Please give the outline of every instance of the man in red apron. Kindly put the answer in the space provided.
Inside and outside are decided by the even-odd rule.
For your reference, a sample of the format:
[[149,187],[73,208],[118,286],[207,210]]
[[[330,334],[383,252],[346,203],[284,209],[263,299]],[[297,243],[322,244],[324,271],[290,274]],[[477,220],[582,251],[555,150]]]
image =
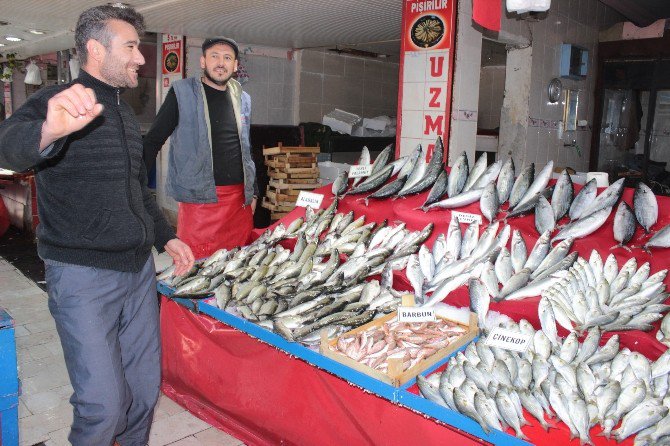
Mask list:
[[200,62],[204,75],[200,78],[188,78],[174,82],[149,132],[144,139],[144,158],[149,169],[167,138],[171,136],[166,192],[179,203],[177,235],[190,246],[196,258],[206,257],[218,249],[244,245],[249,242],[258,192],[254,164],[251,156],[249,134],[251,105],[249,96],[232,77],[237,70],[239,51],[235,41],[224,36],[204,40]]

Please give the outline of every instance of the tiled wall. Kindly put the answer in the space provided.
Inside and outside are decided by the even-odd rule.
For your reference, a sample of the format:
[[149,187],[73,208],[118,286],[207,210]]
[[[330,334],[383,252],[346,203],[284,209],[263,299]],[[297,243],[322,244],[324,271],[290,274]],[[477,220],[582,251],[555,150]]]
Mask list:
[[500,115],[505,89],[505,66],[489,66],[482,67],[480,77],[479,100],[477,126],[482,129],[494,129],[500,126]]
[[[294,58],[289,59],[290,52],[286,49],[258,47],[240,44],[240,62],[250,77],[243,85],[243,90],[250,94],[252,105],[252,124],[289,125],[295,124],[293,116],[293,106],[294,84],[296,62]],[[188,38],[187,43],[187,77],[201,76],[200,61],[202,39]]]
[[384,115],[395,116],[397,112],[398,78],[398,63],[334,54],[327,52],[311,50],[302,50],[299,83],[299,122],[321,122],[323,116],[336,108],[365,117]]
[[[553,159],[556,166],[570,166],[579,171],[588,170],[593,120],[598,37],[598,31],[622,20],[620,15],[597,0],[553,0],[546,18],[540,21],[532,22],[503,17],[501,29],[513,34],[529,37],[532,42],[533,50],[529,114],[532,119],[529,125],[526,149],[526,162],[534,162],[539,166]],[[588,126],[572,132],[564,132],[562,139],[559,139],[557,125],[563,116],[563,98],[556,104],[549,103],[547,97],[547,86],[550,80],[559,75],[561,43],[568,43],[585,47],[589,52],[587,77],[583,80],[560,79],[564,88],[579,91],[578,120],[587,120]],[[575,141],[577,146],[564,146]]]
[[[552,158],[557,166],[570,166],[578,170],[586,170],[588,166],[594,105],[593,100],[598,31],[624,19],[620,15],[597,0],[553,0],[546,18],[534,22],[516,19],[516,15],[507,16],[504,4],[500,35],[530,39],[532,44],[531,91],[529,102],[529,117],[535,125],[529,125],[524,162],[533,162],[542,165]],[[452,114],[452,133],[450,139],[450,163],[464,150],[474,155],[476,122],[462,118],[461,110],[477,110],[479,102],[479,82],[482,29],[472,23],[472,0],[459,1],[458,31]],[[582,46],[589,50],[588,74],[585,80],[562,79],[563,87],[579,91],[578,119],[588,121],[588,127],[577,131],[564,133],[562,141],[558,138],[556,126],[563,116],[563,103],[549,104],[547,98],[547,83],[559,75],[560,43],[570,43]],[[564,147],[564,142],[568,143],[576,140],[577,147]]]

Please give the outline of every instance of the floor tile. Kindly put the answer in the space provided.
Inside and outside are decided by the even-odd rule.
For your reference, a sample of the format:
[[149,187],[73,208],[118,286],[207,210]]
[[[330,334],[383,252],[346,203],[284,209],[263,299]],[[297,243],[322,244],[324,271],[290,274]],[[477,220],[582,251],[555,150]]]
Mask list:
[[20,398],[25,404],[28,409],[34,414],[42,413],[60,406],[64,401],[67,402],[71,393],[71,386],[67,385],[47,391],[23,396]]
[[199,444],[203,446],[238,446],[242,444],[242,442],[234,437],[228,434],[213,427],[208,428],[210,429],[205,430],[194,435],[195,438],[200,442]]
[[161,446],[169,444],[207,429],[211,426],[187,412],[185,411],[175,415],[161,419],[153,423],[149,442],[149,446]]
[[163,394],[161,394],[155,409],[154,416],[154,423],[160,419],[172,416],[185,411],[185,409],[175,402]]

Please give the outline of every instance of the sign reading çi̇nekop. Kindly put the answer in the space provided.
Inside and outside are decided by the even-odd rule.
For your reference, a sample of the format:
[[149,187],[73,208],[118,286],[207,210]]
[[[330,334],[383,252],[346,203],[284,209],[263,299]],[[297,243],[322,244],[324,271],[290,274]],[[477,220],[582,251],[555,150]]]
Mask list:
[[519,352],[525,352],[529,346],[531,339],[531,335],[509,330],[508,330],[499,327],[492,330],[486,338],[485,344],[489,346],[496,347],[507,350],[511,350]]

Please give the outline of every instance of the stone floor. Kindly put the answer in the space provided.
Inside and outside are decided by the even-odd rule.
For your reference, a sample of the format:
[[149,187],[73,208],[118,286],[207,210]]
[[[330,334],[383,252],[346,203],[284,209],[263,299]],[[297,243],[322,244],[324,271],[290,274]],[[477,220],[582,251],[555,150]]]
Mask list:
[[[67,436],[72,419],[72,407],[68,401],[72,391],[65,365],[62,351],[53,320],[48,310],[46,293],[31,280],[27,278],[4,258],[0,256],[0,307],[5,308],[15,321],[18,369],[22,387],[19,404],[19,429],[21,446],[30,446],[43,443],[47,446],[68,446]],[[235,446],[243,444],[240,440],[216,429],[194,416],[162,394],[156,410],[149,443],[150,446],[172,445],[177,446],[195,446],[202,445]]]

